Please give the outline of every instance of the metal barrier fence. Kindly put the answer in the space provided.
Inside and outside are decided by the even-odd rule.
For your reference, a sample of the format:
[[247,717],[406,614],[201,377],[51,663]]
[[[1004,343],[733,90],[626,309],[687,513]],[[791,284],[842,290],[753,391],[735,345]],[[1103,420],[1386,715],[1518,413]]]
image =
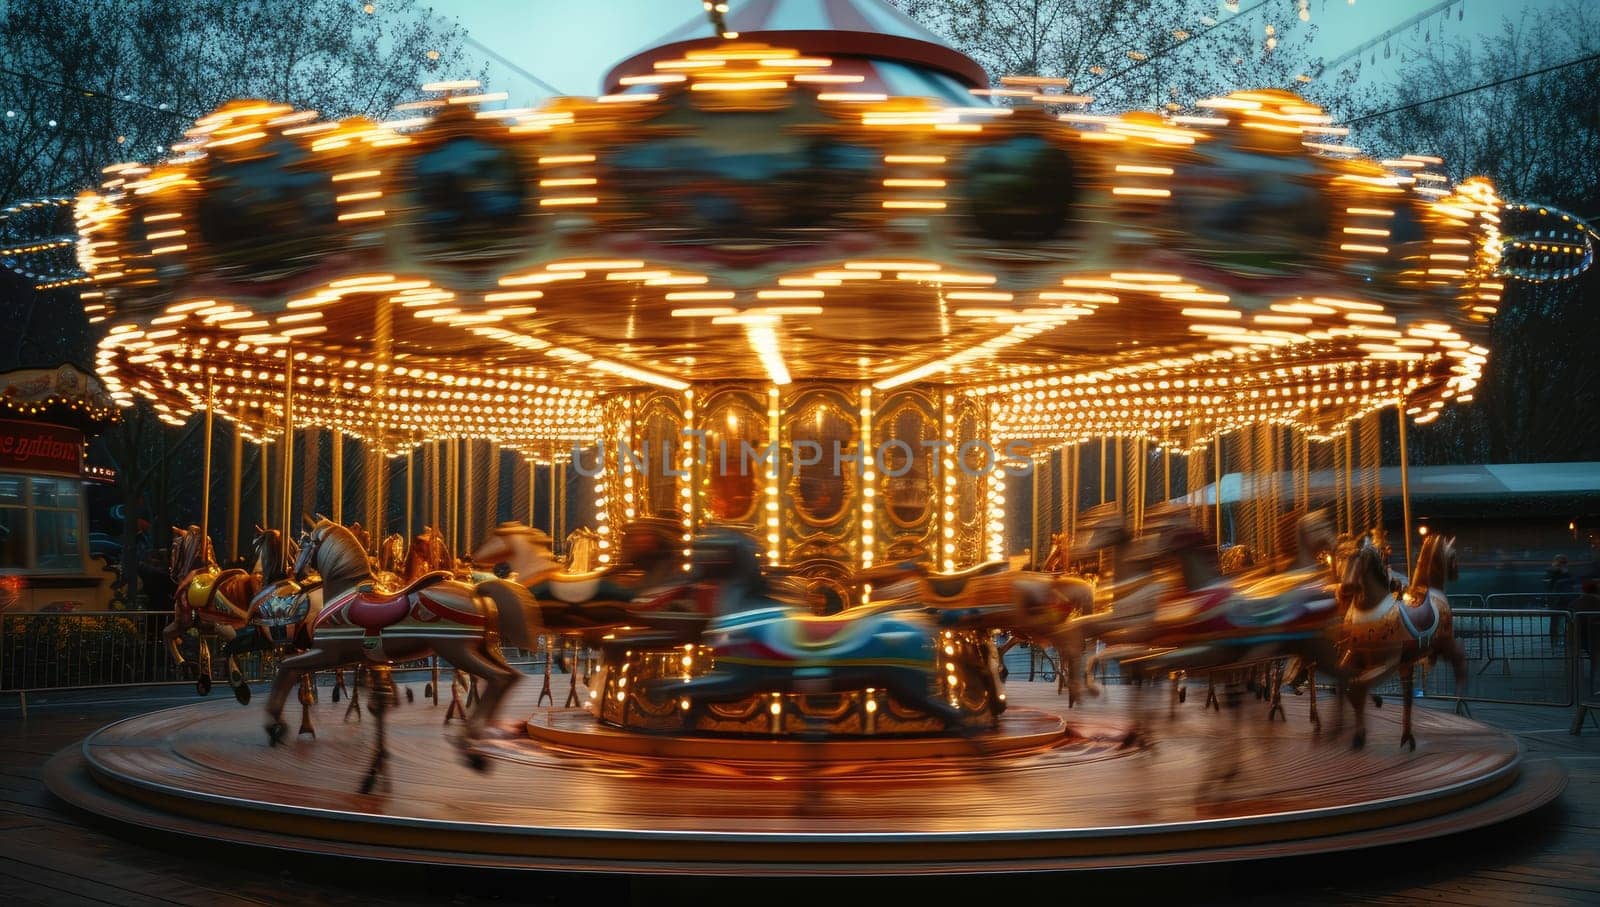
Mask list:
[[[1567,707],[1576,702],[1575,663],[1582,655],[1577,651],[1571,613],[1564,611],[1528,608],[1452,608],[1454,635],[1463,647],[1467,662],[1467,679],[1459,691],[1452,667],[1442,660],[1432,666],[1418,665],[1414,688],[1415,695],[1460,702],[1479,702]],[[1401,695],[1401,682],[1393,676],[1374,690],[1382,695]]]
[[1600,648],[1600,611],[1583,611],[1573,615],[1577,650],[1574,655],[1574,679],[1578,694],[1578,703],[1571,729],[1572,734],[1580,734],[1586,719],[1600,729],[1600,721],[1595,718],[1600,712],[1600,667],[1597,662],[1595,649]]
[[[25,693],[33,691],[193,683],[172,661],[160,633],[173,620],[173,612],[136,611],[0,612],[0,693]],[[221,651],[223,641],[216,637],[191,634],[179,642],[187,660],[199,662],[198,645],[209,648],[212,674],[218,687],[224,686],[227,669]],[[256,652],[236,658],[245,682],[271,680],[279,658],[271,652]],[[512,665],[543,667],[544,653],[508,648],[502,650]],[[428,666],[423,662],[399,667],[408,669]]]

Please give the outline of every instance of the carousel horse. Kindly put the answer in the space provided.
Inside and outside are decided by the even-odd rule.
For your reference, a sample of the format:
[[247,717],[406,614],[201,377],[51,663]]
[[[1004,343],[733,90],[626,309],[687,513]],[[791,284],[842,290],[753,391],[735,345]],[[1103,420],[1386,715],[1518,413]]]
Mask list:
[[[303,652],[309,644],[308,627],[322,607],[321,583],[311,581],[303,585],[291,575],[290,566],[297,552],[292,551],[292,543],[286,549],[280,531],[256,526],[254,566],[262,585],[250,602],[245,626],[224,647],[223,652],[231,658],[239,654],[258,651]],[[302,705],[302,719],[298,733],[316,735],[310,719],[310,706],[314,699],[313,676],[308,672],[300,676],[299,698]]]
[[475,745],[493,720],[502,697],[521,676],[503,660],[498,639],[523,648],[533,648],[539,627],[537,609],[523,587],[497,580],[473,586],[456,580],[444,571],[428,574],[393,591],[377,587],[365,551],[350,530],[323,518],[304,535],[293,575],[303,579],[311,569],[320,575],[323,606],[309,627],[306,651],[282,661],[267,703],[267,734],[272,745],[283,742],[286,732],[281,713],[294,677],[306,672],[345,666],[370,665],[379,730],[377,749],[361,789],[370,792],[388,761],[383,708],[393,692],[388,676],[392,663],[438,654],[459,671],[480,679],[486,687],[478,707],[467,720],[462,744],[468,764],[482,770],[488,761]]
[[[1104,628],[1099,635],[1107,647],[1089,660],[1089,684],[1095,668],[1104,660],[1116,661],[1131,674],[1247,672],[1252,668],[1265,667],[1273,704],[1268,716],[1282,714],[1277,682],[1272,681],[1285,659],[1297,659],[1308,666],[1335,666],[1338,617],[1331,572],[1322,553],[1333,541],[1331,526],[1322,512],[1301,516],[1299,528],[1304,566],[1259,578],[1228,577],[1204,568],[1211,548],[1197,529],[1172,520],[1154,538],[1156,548],[1149,558],[1171,560],[1166,567],[1153,563],[1150,570],[1168,572],[1145,619]],[[1311,704],[1311,723],[1320,728],[1314,687]]]
[[596,531],[587,527],[579,527],[567,535],[565,542],[566,551],[565,572],[572,574],[582,574],[595,569],[598,565],[599,535]]
[[392,584],[400,582],[406,565],[406,544],[403,536],[398,533],[390,533],[379,542],[376,557],[376,572],[381,583]]
[[[944,626],[980,630],[1006,629],[1014,639],[1026,639],[1055,647],[1062,661],[1074,663],[1082,656],[1082,638],[1066,631],[1072,616],[1094,610],[1095,586],[1082,578],[1011,569],[1006,562],[985,563],[959,572],[939,574],[929,570],[925,559],[910,557],[898,562],[870,568],[855,575],[854,583],[871,588],[872,610],[908,606],[928,609]],[[1083,692],[1077,681],[1081,672],[1076,669],[1059,673],[1072,705],[1077,703]]]
[[[769,693],[824,693],[884,689],[902,706],[918,709],[952,727],[964,726],[964,712],[937,691],[942,659],[938,648],[940,627],[930,615],[904,610],[816,616],[771,598],[762,573],[760,544],[747,534],[729,528],[714,528],[697,537],[693,545],[694,598],[702,602],[709,596],[712,615],[700,642],[711,650],[709,672],[689,677],[662,677],[641,681],[639,693],[659,698],[676,698],[683,706],[684,721],[691,727],[708,705],[738,702]],[[981,677],[997,716],[1004,702],[995,660],[991,657]],[[635,637],[605,642],[607,651],[624,646],[639,647]]]
[[[244,625],[249,602],[260,581],[244,569],[222,570],[215,561],[211,541],[194,524],[186,530],[173,526],[169,573],[177,588],[174,599],[174,620],[162,630],[162,636],[176,665],[195,680],[199,695],[208,695],[212,686],[209,650],[202,639],[198,647],[198,667],[189,664],[181,653],[180,640],[193,626],[204,634],[213,634],[226,641],[233,639],[238,628]],[[241,703],[248,701],[250,693],[236,662],[231,656],[227,658],[228,683]]]
[[[545,532],[515,522],[500,525],[472,554],[473,561],[505,568],[535,597],[544,627],[551,630],[576,647],[596,645],[602,637],[624,626],[636,625],[666,636],[672,644],[697,638],[708,616],[686,607],[680,594],[686,578],[681,568],[681,522],[647,516],[626,526],[619,539],[618,562],[604,569],[578,574],[570,573],[553,553],[550,538]],[[549,671],[556,645],[547,646],[546,673],[538,700],[553,699]],[[578,670],[574,664],[566,702],[570,706],[578,705]]]
[[1350,676],[1348,693],[1356,712],[1355,748],[1365,744],[1364,708],[1367,691],[1397,670],[1403,683],[1404,709],[1401,743],[1415,750],[1416,742],[1411,728],[1414,666],[1424,659],[1434,664],[1441,655],[1451,662],[1459,688],[1466,680],[1467,666],[1463,648],[1453,635],[1452,614],[1443,584],[1458,577],[1454,540],[1431,534],[1421,548],[1413,584],[1402,593],[1391,592],[1391,577],[1386,560],[1378,547],[1366,544],[1346,563],[1339,593],[1346,608],[1340,641],[1343,667]]
[[502,524],[471,554],[475,563],[505,564],[536,600],[544,627],[555,632],[582,635],[592,644],[600,635],[627,624],[668,630],[685,641],[699,637],[707,615],[673,609],[661,603],[675,600],[668,594],[685,586],[687,578],[682,569],[681,523],[649,516],[632,522],[622,533],[617,564],[585,573],[568,572],[552,552],[548,534],[519,523]]

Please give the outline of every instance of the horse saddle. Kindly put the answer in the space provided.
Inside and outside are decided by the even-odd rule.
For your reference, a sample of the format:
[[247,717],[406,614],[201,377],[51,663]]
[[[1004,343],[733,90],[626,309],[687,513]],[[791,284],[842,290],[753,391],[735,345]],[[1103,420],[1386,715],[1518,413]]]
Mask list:
[[940,599],[951,599],[960,598],[980,585],[977,581],[1009,572],[1010,566],[1005,561],[994,561],[977,565],[957,572],[937,574],[925,573],[921,574],[922,579],[932,594]]
[[1407,597],[1403,596],[1399,598],[1396,608],[1403,624],[1409,633],[1420,640],[1426,640],[1435,631],[1438,621],[1438,612],[1433,603],[1431,590],[1423,588],[1416,604],[1409,603]]
[[179,586],[183,603],[194,610],[207,610],[212,591],[221,573],[202,568],[191,572]]
[[376,633],[405,619],[411,610],[414,598],[424,589],[437,583],[454,578],[450,571],[440,570],[428,573],[394,591],[373,587],[361,588],[355,591],[346,611],[347,619],[370,634]]
[[876,615],[857,616],[849,615],[817,616],[795,613],[779,624],[781,642],[794,649],[804,651],[853,648],[871,639],[882,625],[882,620]]
[[396,588],[380,582],[375,584],[369,592],[373,595],[390,595],[402,598],[407,598],[436,583],[454,578],[452,571],[440,569],[426,573],[409,582]]
[[536,598],[546,597],[568,604],[582,604],[602,598],[615,601],[627,601],[632,595],[613,582],[606,582],[606,569],[592,571],[572,574],[560,573],[550,576],[541,583],[539,588],[545,595],[534,594]]

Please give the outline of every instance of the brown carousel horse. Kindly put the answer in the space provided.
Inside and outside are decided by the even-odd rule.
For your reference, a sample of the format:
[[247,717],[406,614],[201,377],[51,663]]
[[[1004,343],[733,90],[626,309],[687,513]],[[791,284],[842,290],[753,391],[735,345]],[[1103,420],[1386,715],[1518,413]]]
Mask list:
[[1055,647],[1063,663],[1060,686],[1068,692],[1069,706],[1077,703],[1083,693],[1077,663],[1082,657],[1082,637],[1067,630],[1074,615],[1092,612],[1095,596],[1094,585],[1078,577],[1010,569],[1004,562],[982,564],[966,570],[943,574],[931,572],[919,552],[900,560],[856,573],[854,583],[871,589],[871,608],[921,607],[939,613],[947,625],[986,630],[1005,629],[1013,635]]
[[400,578],[406,582],[411,582],[429,573],[441,570],[454,571],[454,560],[448,550],[442,535],[433,527],[427,525],[419,535],[414,536],[405,552],[405,556],[398,571]]
[[524,587],[495,579],[474,586],[456,580],[441,570],[398,588],[377,587],[366,552],[350,530],[323,518],[303,538],[293,575],[304,578],[311,569],[321,576],[323,607],[310,624],[306,651],[281,663],[267,703],[267,734],[272,744],[283,743],[287,731],[281,712],[294,678],[305,672],[344,666],[367,665],[374,678],[372,710],[378,719],[378,748],[361,787],[363,792],[370,791],[384,770],[388,757],[384,714],[394,690],[389,676],[392,663],[437,654],[458,670],[481,680],[485,689],[478,707],[468,719],[461,743],[469,766],[486,769],[488,760],[475,746],[494,718],[504,695],[522,676],[505,662],[498,645],[502,636],[512,645],[532,649],[539,626],[538,611]]
[[1462,646],[1453,636],[1453,619],[1443,584],[1458,577],[1454,539],[1431,534],[1423,544],[1412,585],[1400,594],[1391,590],[1391,575],[1381,550],[1366,544],[1346,564],[1338,593],[1346,609],[1340,646],[1342,654],[1341,665],[1349,675],[1349,695],[1356,712],[1355,748],[1365,744],[1364,704],[1368,690],[1397,670],[1403,683],[1404,706],[1401,744],[1416,747],[1411,725],[1413,702],[1413,673],[1415,665],[1426,658],[1431,664],[1443,655],[1453,666],[1458,687],[1466,682],[1467,666]]
[[376,569],[379,580],[387,584],[392,584],[404,579],[403,570],[405,566],[407,549],[404,537],[399,533],[389,533],[378,544],[376,555]]
[[[674,644],[698,639],[710,614],[692,610],[676,610],[684,596],[672,594],[685,586],[688,578],[682,569],[681,521],[647,516],[628,524],[619,536],[616,562],[606,568],[580,573],[571,573],[551,551],[551,538],[543,531],[518,523],[505,523],[495,529],[472,553],[473,562],[489,566],[507,565],[515,581],[528,588],[538,605],[544,627],[575,645],[598,646],[605,637],[628,625],[664,638]],[[550,674],[552,658],[547,657],[544,681],[538,701],[553,697]],[[566,703],[575,706],[581,701],[577,693],[578,670],[574,664]]]
[[[177,589],[173,602],[174,620],[162,630],[162,636],[176,665],[195,680],[199,695],[208,695],[212,686],[210,651],[202,639],[198,647],[198,666],[189,664],[181,653],[180,640],[193,627],[203,634],[212,634],[230,642],[246,621],[248,604],[260,580],[243,569],[222,570],[215,561],[211,542],[195,524],[186,530],[173,526],[169,570]],[[241,703],[249,702],[250,692],[235,661],[231,656],[227,658],[228,683]]]
[[[1319,667],[1334,669],[1338,661],[1335,648],[1340,620],[1329,562],[1336,539],[1326,513],[1319,511],[1297,517],[1300,554],[1294,566],[1276,573],[1247,576],[1225,576],[1213,567],[1208,539],[1183,519],[1169,520],[1154,538],[1147,569],[1159,578],[1154,606],[1142,619],[1104,628],[1099,636],[1108,646],[1091,659],[1089,675],[1102,660],[1114,660],[1132,674],[1264,675],[1263,697],[1272,699],[1269,717],[1282,714],[1279,674],[1286,660],[1298,660],[1312,676]],[[1315,692],[1312,686],[1311,723],[1320,728]]]
[[[241,653],[258,651],[293,652],[304,651],[309,641],[306,628],[320,610],[322,603],[320,584],[314,580],[303,585],[291,575],[290,565],[297,554],[291,541],[286,549],[280,531],[257,526],[253,548],[255,571],[260,579],[260,588],[250,601],[246,625],[224,647],[223,652],[231,658]],[[302,718],[299,733],[316,735],[310,719],[310,707],[314,700],[314,676],[308,672],[300,676],[299,698],[302,705]]]

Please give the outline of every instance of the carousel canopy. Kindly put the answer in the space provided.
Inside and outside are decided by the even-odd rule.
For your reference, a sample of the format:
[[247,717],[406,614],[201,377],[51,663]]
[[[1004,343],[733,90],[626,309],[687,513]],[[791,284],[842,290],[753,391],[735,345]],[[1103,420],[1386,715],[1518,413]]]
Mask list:
[[881,3],[747,3],[728,18],[738,40],[676,32],[616,67],[602,97],[556,99],[536,109],[506,110],[473,83],[435,83],[388,122],[332,121],[265,101],[237,101],[200,120],[169,160],[108,167],[104,184],[77,201],[85,310],[108,326],[98,368],[119,400],[141,393],[174,420],[208,404],[263,437],[281,425],[286,360],[298,423],[338,428],[396,449],[436,437],[488,437],[525,449],[593,436],[600,397],[637,386],[687,390],[704,381],[835,381],[882,390],[928,382],[985,399],[1008,436],[1057,440],[1137,434],[1182,447],[1243,425],[1270,421],[1328,434],[1362,412],[1399,402],[1422,420],[1471,393],[1485,360],[1484,329],[1500,303],[1503,254],[1519,278],[1561,276],[1587,265],[1593,235],[1570,215],[1523,206],[1524,231],[1503,234],[1504,205],[1486,179],[1452,185],[1435,157],[1365,158],[1319,108],[1280,90],[1200,100],[1197,115],[1095,114],[1049,79],[1010,80],[1002,89],[977,88],[977,67]]

